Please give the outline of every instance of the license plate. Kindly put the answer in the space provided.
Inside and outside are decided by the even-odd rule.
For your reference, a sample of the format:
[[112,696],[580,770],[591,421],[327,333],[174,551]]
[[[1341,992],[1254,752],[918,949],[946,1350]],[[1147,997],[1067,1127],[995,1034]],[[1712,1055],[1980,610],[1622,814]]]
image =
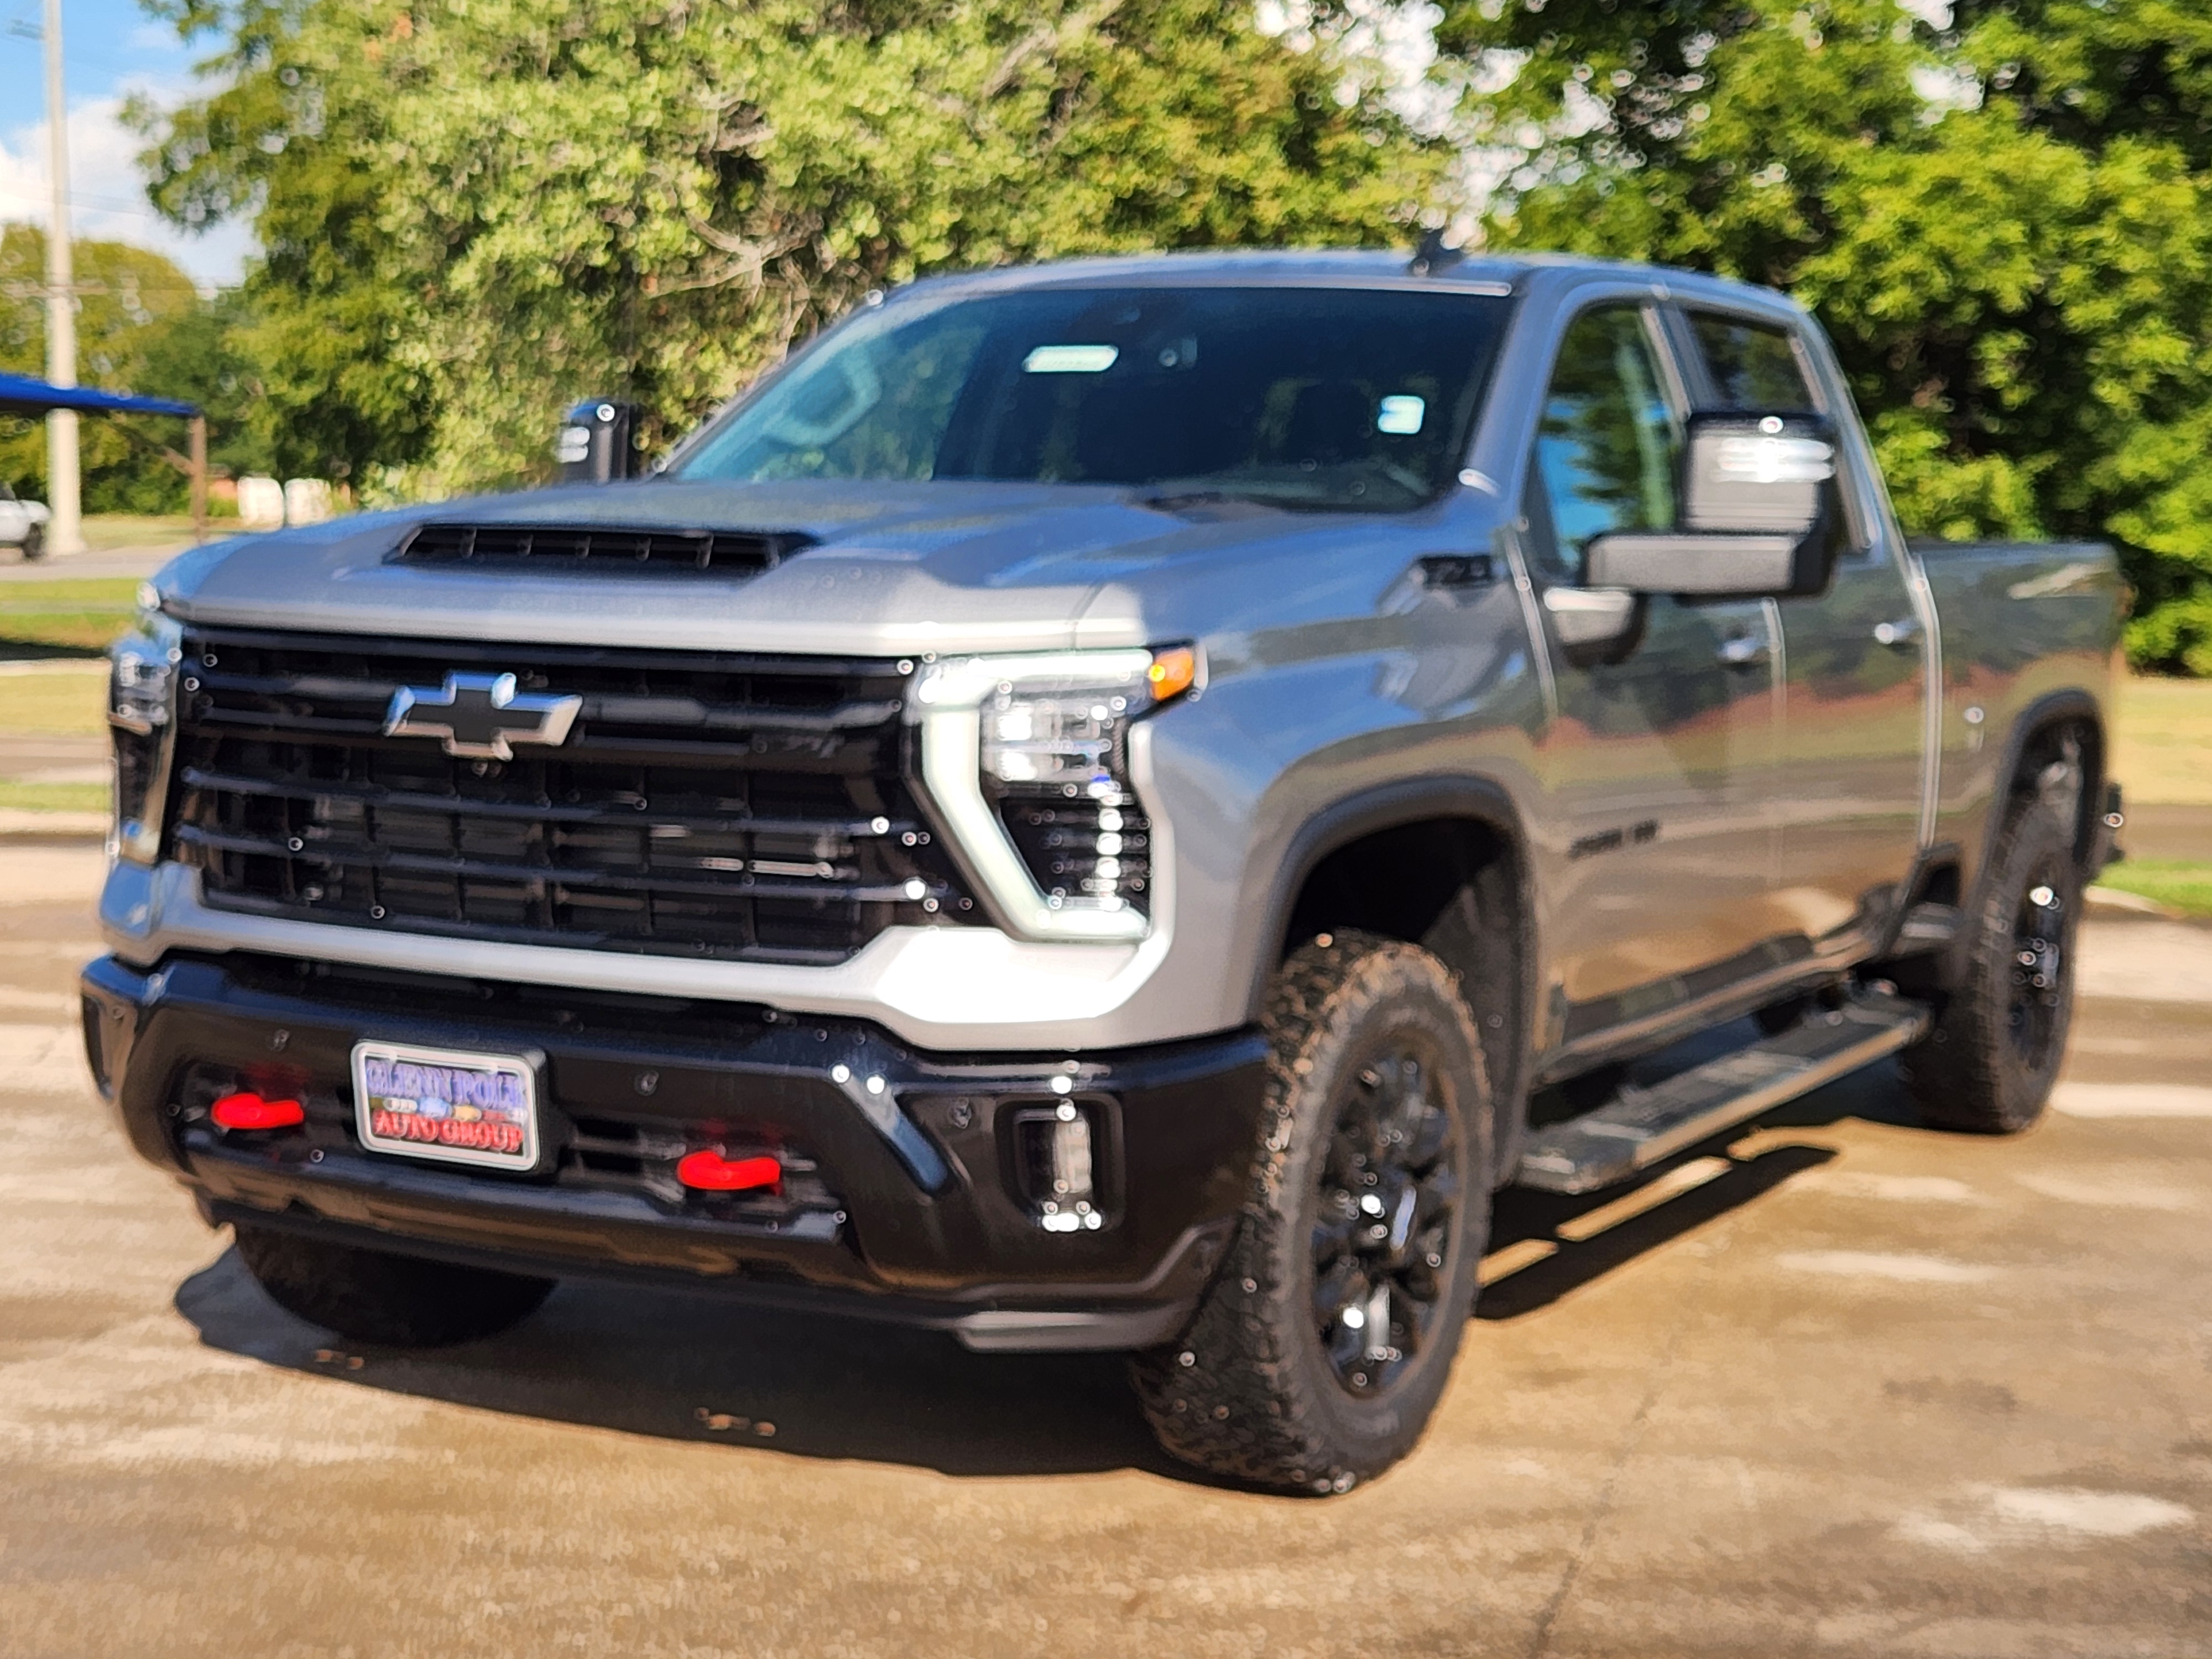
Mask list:
[[359,1138],[371,1150],[427,1159],[515,1170],[532,1170],[540,1160],[535,1064],[524,1057],[362,1042],[351,1051]]

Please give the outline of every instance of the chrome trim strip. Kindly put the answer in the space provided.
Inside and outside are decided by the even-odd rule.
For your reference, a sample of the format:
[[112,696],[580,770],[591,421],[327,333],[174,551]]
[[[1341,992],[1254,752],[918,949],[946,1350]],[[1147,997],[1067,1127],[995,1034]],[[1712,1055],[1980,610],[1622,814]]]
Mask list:
[[[1077,1049],[1197,1034],[1181,1030],[1122,1030],[1111,1020],[1165,962],[1171,933],[1160,925],[1142,942],[1021,942],[993,927],[890,927],[849,960],[830,967],[722,961],[486,941],[406,933],[390,927],[303,921],[214,908],[203,900],[197,871],[172,862],[152,868],[120,862],[112,866],[99,910],[106,944],[124,961],[149,968],[172,950],[246,951],[440,975],[769,1006],[790,1012],[871,1020],[917,1047],[939,1050],[1017,1046]],[[1133,765],[1140,783],[1150,776],[1148,744],[1133,744]],[[1170,883],[1155,885],[1162,908],[1172,899]]]
[[1923,757],[1920,809],[1917,834],[1918,850],[1924,852],[1935,843],[1941,800],[1943,732],[1948,696],[1944,674],[1941,619],[1922,560],[1900,539],[1896,550],[1904,569],[1910,600],[1921,622],[1923,687]]

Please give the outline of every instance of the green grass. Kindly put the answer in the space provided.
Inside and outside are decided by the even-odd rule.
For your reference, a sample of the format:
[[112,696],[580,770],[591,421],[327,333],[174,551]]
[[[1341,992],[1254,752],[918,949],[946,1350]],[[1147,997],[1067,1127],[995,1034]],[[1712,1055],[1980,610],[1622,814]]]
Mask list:
[[0,676],[0,733],[28,736],[99,736],[106,731],[104,702],[106,678],[95,665],[68,660]]
[[0,586],[0,655],[6,655],[9,647],[96,654],[127,629],[136,610],[137,580],[127,577],[10,582]]
[[2212,919],[2212,863],[2183,860],[2130,859],[2105,871],[2098,878],[2098,884],[2138,896],[2194,917]]
[[2122,784],[2130,804],[2212,805],[2212,681],[2130,676],[2120,684],[2116,699],[2112,774]]
[[27,784],[0,781],[0,810],[44,811],[107,811],[111,806],[110,788],[101,784]]

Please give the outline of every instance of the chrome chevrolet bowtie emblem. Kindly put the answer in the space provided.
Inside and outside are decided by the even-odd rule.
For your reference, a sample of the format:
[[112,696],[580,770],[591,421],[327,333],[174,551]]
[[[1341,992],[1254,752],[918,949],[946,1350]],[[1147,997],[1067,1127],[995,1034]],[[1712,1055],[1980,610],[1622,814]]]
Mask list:
[[441,689],[401,687],[392,695],[383,728],[385,735],[438,738],[447,755],[511,760],[514,744],[557,745],[565,742],[582,702],[582,697],[520,693],[514,673],[490,676],[448,672]]

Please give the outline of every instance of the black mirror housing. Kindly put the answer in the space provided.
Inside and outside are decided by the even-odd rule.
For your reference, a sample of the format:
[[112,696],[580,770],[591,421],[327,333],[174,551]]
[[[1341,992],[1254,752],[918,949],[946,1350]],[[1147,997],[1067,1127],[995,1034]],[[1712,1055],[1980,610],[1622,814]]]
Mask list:
[[638,471],[633,437],[637,406],[629,403],[595,398],[579,403],[568,413],[556,436],[555,454],[562,483],[604,483],[634,476]]
[[1613,533],[1594,538],[1585,550],[1583,582],[1589,588],[1621,588],[1632,592],[1722,597],[1779,597],[1797,593],[1810,574],[1814,592],[1826,585],[1826,561],[1816,559],[1814,573],[1801,571],[1802,557],[1813,541],[1806,536],[1686,532],[1682,533]]

